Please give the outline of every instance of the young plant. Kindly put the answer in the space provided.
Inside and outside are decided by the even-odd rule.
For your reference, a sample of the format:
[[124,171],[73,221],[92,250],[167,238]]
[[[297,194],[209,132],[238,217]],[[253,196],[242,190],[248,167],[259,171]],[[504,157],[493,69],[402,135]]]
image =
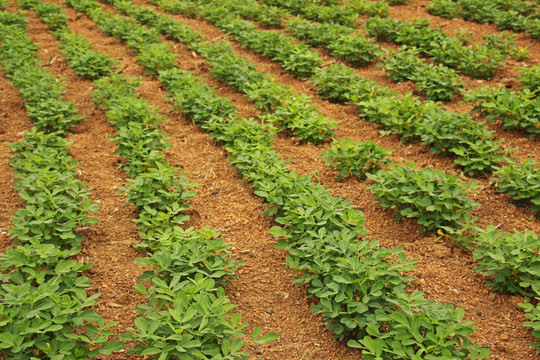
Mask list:
[[466,185],[456,177],[431,168],[417,169],[412,163],[411,166],[393,166],[386,170],[381,170],[374,174],[366,175],[376,183],[368,188],[376,196],[379,204],[384,208],[397,209],[396,220],[403,217],[412,218],[417,218],[419,224],[424,226],[427,230],[436,233],[439,229],[448,234],[456,233],[466,224],[471,222],[470,211],[479,205],[465,194],[473,192],[478,187],[476,182],[472,180]]
[[519,294],[531,297],[537,296],[540,289],[540,237],[535,235],[533,231],[527,231],[523,233],[516,231],[512,234],[505,234],[501,231],[496,231],[493,226],[489,226],[486,230],[480,233],[474,240],[475,246],[473,260],[480,260],[475,271],[490,279],[487,285],[498,291],[515,295]]
[[538,95],[540,91],[540,65],[536,65],[530,68],[525,68],[523,67],[519,69],[522,74],[518,79],[524,89],[528,89],[529,91]]
[[498,191],[505,193],[510,196],[512,202],[519,206],[531,205],[531,211],[540,217],[540,163],[529,159],[520,164],[514,162],[497,169],[492,180],[496,185]]
[[339,171],[337,178],[340,179],[353,176],[359,181],[363,181],[366,177],[368,173],[374,173],[381,169],[381,167],[390,163],[389,157],[392,151],[376,145],[376,142],[359,142],[348,138],[344,138],[334,142],[331,147],[321,154],[327,166],[333,167]]
[[526,136],[535,137],[540,135],[540,98],[533,92],[532,94],[528,89],[518,92],[513,92],[505,88],[483,88],[469,91],[464,94],[465,101],[474,103],[473,112],[479,112],[484,115],[488,121],[502,121],[502,129],[519,130],[524,132]]

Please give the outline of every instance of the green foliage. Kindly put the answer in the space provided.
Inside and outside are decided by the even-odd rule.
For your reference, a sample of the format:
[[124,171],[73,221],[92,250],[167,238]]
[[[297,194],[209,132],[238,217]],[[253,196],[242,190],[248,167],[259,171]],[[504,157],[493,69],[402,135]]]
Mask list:
[[394,19],[370,18],[366,23],[367,31],[381,41],[391,41],[400,44],[417,47],[421,51],[435,60],[464,74],[477,78],[490,79],[498,69],[503,68],[506,55],[496,48],[492,48],[486,45],[464,46],[460,40],[448,36],[440,29],[432,29],[427,21],[423,20],[407,21],[402,21]]
[[417,218],[419,224],[424,226],[428,230],[435,233],[440,229],[449,234],[455,233],[465,225],[471,222],[469,213],[474,208],[481,205],[472,201],[466,194],[474,192],[478,185],[472,180],[466,185],[456,177],[431,168],[417,169],[415,167],[393,166],[386,170],[381,170],[374,174],[366,175],[376,183],[368,188],[377,197],[379,205],[385,208],[397,209],[397,219],[402,217]]
[[447,111],[430,102],[422,103],[411,95],[402,96],[361,77],[351,69],[344,66],[335,64],[318,70],[312,79],[317,91],[325,98],[338,102],[347,102],[355,104],[358,108],[359,113],[369,121],[376,123],[393,133],[399,134],[403,141],[420,141],[431,148],[431,153],[452,154],[456,156],[455,162],[463,167],[466,173],[474,176],[491,172],[497,164],[505,160],[504,154],[501,150],[498,143],[493,141],[494,133],[486,128],[482,123],[476,122],[467,114],[456,113]]
[[281,130],[289,131],[289,135],[298,136],[303,142],[321,143],[329,139],[335,131],[336,122],[320,115],[311,103],[311,96],[297,94],[293,89],[279,84],[272,79],[270,74],[258,72],[255,67],[242,58],[235,54],[228,43],[210,45],[209,42],[197,45],[198,50],[207,58],[212,67],[212,73],[219,79],[230,85],[234,88],[246,94],[249,100],[254,102],[258,109],[265,114],[260,118],[274,124]]
[[[164,358],[180,356],[203,357],[222,359],[245,359],[244,341],[240,339],[244,334],[241,330],[248,324],[240,322],[240,314],[230,314],[235,307],[231,305],[222,288],[234,274],[241,262],[236,262],[229,258],[226,251],[229,247],[217,233],[208,229],[196,230],[179,227],[188,217],[185,213],[188,208],[188,201],[196,194],[189,190],[194,186],[187,182],[185,174],[177,175],[177,169],[164,160],[161,150],[168,146],[157,127],[163,120],[154,107],[149,107],[146,100],[141,99],[133,93],[140,81],[118,75],[96,81],[97,91],[93,94],[96,103],[105,108],[110,119],[117,129],[115,141],[119,143],[119,154],[127,157],[126,166],[132,175],[132,179],[128,179],[127,197],[140,211],[137,222],[141,231],[140,235],[146,242],[136,247],[150,252],[148,256],[137,260],[140,264],[152,267],[138,279],[142,282],[150,280],[150,286],[136,285],[136,290],[147,297],[148,304],[136,306],[139,315],[135,320],[135,328],[128,328],[126,333],[121,335],[121,340],[138,342],[128,353],[142,356],[159,354]],[[257,340],[260,329],[253,336],[253,341],[261,344],[275,339],[278,335],[270,333]],[[161,71],[162,77],[177,70]],[[199,94],[194,94],[190,100],[194,100]],[[190,91],[195,89],[186,84]]]
[[427,12],[433,15],[439,16],[450,19],[460,17],[461,15],[461,9],[458,2],[454,0],[432,0],[426,7]]
[[462,321],[465,313],[463,309],[441,304],[431,300],[426,300],[421,292],[415,291],[411,295],[401,294],[397,299],[392,301],[398,310],[388,315],[380,315],[380,319],[384,321],[385,326],[381,327],[374,324],[368,324],[366,328],[367,333],[363,338],[348,341],[349,346],[363,349],[362,357],[367,360],[402,358],[419,360],[431,358],[452,359],[484,359],[489,355],[490,350],[474,345],[468,337],[473,332],[472,321]]
[[512,234],[505,234],[501,231],[496,231],[492,225],[474,239],[475,246],[473,259],[479,261],[475,271],[490,279],[487,285],[503,293],[519,294],[531,297],[538,296],[540,289],[540,259],[539,250],[540,238],[531,231],[521,233],[516,231]]
[[[230,34],[244,46],[256,52],[269,57],[273,60],[280,62],[284,69],[297,77],[302,78],[309,77],[313,72],[321,63],[321,61],[317,53],[304,44],[294,42],[291,38],[279,33],[258,30],[256,25],[230,14],[228,6],[221,7],[214,4],[197,4],[189,9],[195,10],[194,15],[201,17],[216,25],[222,30]],[[173,0],[164,0],[152,2],[168,11],[175,13],[181,13],[185,15],[188,10],[183,6]]]
[[144,66],[148,73],[154,75],[158,75],[160,71],[172,68],[178,66],[176,54],[172,52],[167,44],[158,42],[159,43],[147,43],[140,47],[140,51],[137,60],[140,65]]
[[349,62],[355,66],[364,66],[373,62],[380,55],[380,47],[361,35],[353,33],[355,29],[330,23],[319,24],[311,22],[298,18],[288,23],[288,31],[301,40],[305,41],[312,46],[324,47],[328,49],[334,57]]
[[383,67],[393,80],[400,82],[410,80],[414,82],[419,92],[423,94],[428,100],[451,101],[456,91],[464,85],[459,79],[455,71],[441,64],[437,65],[428,64],[422,60],[417,56],[419,51],[415,48],[404,47],[398,52],[393,52],[391,57],[386,58]]
[[345,5],[340,5],[322,6],[314,4],[310,4],[301,8],[301,12],[298,13],[307,19],[318,22],[329,23],[351,26],[355,26],[357,15],[351,11],[349,7]]
[[[535,300],[536,302],[536,306],[530,302],[519,304],[525,311],[525,317],[531,320],[523,323],[524,326],[532,329],[532,334],[535,338],[540,339],[540,296],[536,296]],[[536,347],[540,347],[540,340],[530,345]]]
[[530,68],[525,68],[523,67],[519,69],[522,74],[518,79],[524,89],[528,89],[531,92],[538,94],[540,89],[540,65],[536,65]]
[[91,48],[91,42],[85,39],[81,36],[77,34],[69,32],[57,32],[56,35],[61,42],[62,52],[77,75],[87,79],[95,80],[110,73],[112,71],[113,67],[118,65],[118,61],[111,59],[111,56],[100,52]]
[[530,53],[524,48],[516,46],[515,41],[516,35],[512,33],[506,32],[500,33],[491,33],[483,36],[484,43],[489,47],[497,49],[501,52],[508,55],[512,56],[515,60],[520,61],[526,60],[530,57]]
[[356,24],[356,14],[350,11],[350,6],[342,5],[335,1],[322,1],[304,0],[300,1],[280,0],[262,0],[263,3],[269,6],[279,7],[287,10],[293,14],[301,16],[312,21],[333,23],[342,25],[353,26]]
[[243,45],[258,53],[264,54],[274,60],[280,62],[284,69],[297,77],[302,78],[309,77],[313,72],[321,63],[321,61],[317,53],[304,44],[293,42],[291,38],[279,33],[260,31],[252,24],[239,19],[233,19],[227,18],[215,24],[223,30],[230,33]]
[[493,132],[488,130],[483,124],[473,121],[468,114],[457,113],[446,111],[431,103],[422,103],[412,96],[381,97],[367,97],[355,103],[359,108],[360,112],[370,121],[380,124],[383,128],[400,135],[404,141],[420,141],[431,148],[431,153],[452,154],[456,156],[455,162],[463,167],[464,171],[470,175],[475,176],[491,172],[497,164],[505,160],[498,143],[493,141]]
[[450,18],[462,17],[467,20],[483,23],[487,22],[495,24],[498,30],[513,30],[527,33],[536,38],[540,37],[539,27],[540,23],[538,17],[537,6],[537,2],[531,1],[513,1],[499,0],[493,1],[471,0],[433,0],[430,4],[427,9],[431,14]]
[[385,0],[387,1],[389,5],[401,5],[408,4],[412,1],[410,0]]
[[[98,219],[87,217],[88,213],[97,212],[98,206],[90,203],[87,186],[76,178],[76,163],[69,155],[67,148],[69,143],[61,137],[82,118],[76,112],[73,104],[61,99],[65,91],[59,80],[38,66],[37,47],[26,37],[25,22],[6,17],[8,26],[0,25],[0,35],[4,40],[0,49],[0,57],[4,65],[4,71],[21,92],[29,115],[44,132],[36,128],[24,133],[25,140],[9,145],[15,154],[10,163],[15,170],[15,187],[27,207],[15,211],[11,231],[15,243],[24,243],[15,248],[8,248],[5,254],[0,255],[0,283],[0,358],[19,359],[78,359],[110,354],[123,348],[123,342],[108,342],[108,337],[114,333],[105,329],[115,323],[105,324],[102,318],[89,308],[96,305],[99,293],[88,297],[84,289],[90,285],[90,280],[80,274],[92,266],[68,259],[80,253],[82,236],[75,230],[95,223]],[[39,14],[51,21],[65,18],[61,14],[47,15],[47,10]],[[58,9],[55,7],[43,6],[43,9]]]
[[[287,241],[280,241],[279,247],[287,249],[292,255],[286,260],[290,267],[301,271],[302,275],[295,282],[308,285],[309,295],[318,297],[320,302],[311,309],[321,313],[328,329],[338,338],[367,335],[366,324],[375,324],[381,329],[388,329],[388,321],[384,320],[396,312],[394,299],[401,297],[409,277],[402,273],[411,269],[414,261],[406,261],[402,249],[389,250],[379,246],[376,242],[358,241],[357,237],[365,234],[363,213],[352,209],[350,201],[332,197],[324,187],[311,181],[311,177],[302,177],[293,172],[289,172],[284,162],[271,146],[272,132],[268,133],[265,125],[249,119],[238,119],[232,112],[218,115],[210,109],[205,112],[200,104],[190,99],[202,97],[210,98],[210,90],[202,85],[189,73],[174,69],[161,74],[160,79],[165,82],[167,89],[184,112],[196,114],[196,122],[211,134],[213,138],[222,142],[229,153],[231,163],[251,182],[256,195],[264,197],[271,207],[266,213],[275,215],[278,225],[270,231],[276,236],[283,237]],[[471,352],[475,351],[468,339],[461,340],[461,334],[473,332],[469,323],[463,323],[456,336],[444,334],[445,347],[454,346],[464,359]],[[424,315],[423,309],[417,312]]]
[[113,322],[105,324],[102,318],[89,308],[97,304],[98,293],[88,298],[84,289],[89,286],[91,280],[79,274],[90,267],[67,258],[80,253],[80,247],[75,247],[70,250],[61,250],[53,244],[43,244],[36,239],[29,244],[9,249],[0,256],[0,267],[2,271],[0,278],[3,285],[0,289],[0,356],[12,359],[23,358],[27,359],[46,358],[76,359],[94,357],[101,354],[105,355],[122,348],[124,344],[117,342],[107,342],[107,338],[114,333],[104,329],[117,323]]
[[135,18],[142,24],[149,25],[157,29],[162,34],[167,35],[176,40],[181,42],[190,44],[201,40],[202,36],[199,31],[193,30],[188,26],[165,15],[159,13],[149,7],[137,6],[130,1],[126,0],[114,1],[115,7],[126,14]]
[[351,100],[358,101],[365,97],[371,97],[388,94],[389,92],[387,88],[377,85],[375,81],[371,81],[366,79],[350,68],[340,64],[334,64],[327,67],[324,67],[317,70],[311,80],[314,84],[318,93],[324,98],[334,102],[345,103]]
[[519,130],[524,132],[526,136],[535,137],[540,136],[540,99],[535,93],[531,93],[528,89],[518,92],[513,92],[505,88],[495,88],[493,89],[484,87],[480,89],[475,89],[465,93],[464,96],[465,101],[472,102],[474,105],[473,112],[478,112],[486,116],[487,121],[502,121],[502,129]]
[[26,37],[26,30],[18,22],[0,29],[4,39],[0,48],[0,60],[4,66],[4,70],[9,79],[18,87],[24,99],[28,115],[37,127],[47,132],[59,132],[60,135],[64,134],[79,123],[83,118],[77,111],[73,103],[67,101],[61,98],[65,91],[59,80],[38,66],[37,46]]
[[59,30],[67,28],[68,24],[66,14],[62,10],[60,5],[48,2],[44,2],[37,0],[18,0],[17,2],[21,7],[35,11],[37,16],[52,30]]
[[12,167],[16,169],[15,178],[15,187],[20,193],[27,207],[15,211],[13,226],[10,231],[15,236],[17,242],[28,242],[32,240],[39,240],[45,243],[53,243],[60,247],[65,245],[74,246],[79,244],[82,237],[74,232],[77,228],[95,223],[98,219],[86,217],[87,212],[97,212],[97,205],[91,204],[85,184],[75,178],[75,162],[68,154],[66,147],[67,143],[55,133],[47,135],[34,129],[30,132],[25,132],[25,140],[11,145],[12,150],[16,153],[11,162]]
[[361,181],[365,179],[367,173],[376,173],[383,166],[390,162],[389,157],[392,151],[376,145],[375,142],[358,142],[348,138],[344,138],[334,142],[331,147],[322,153],[322,157],[326,164],[335,168],[339,171],[338,180],[345,177],[354,176],[357,180]]
[[384,0],[371,1],[363,0],[348,0],[347,3],[349,5],[350,9],[355,11],[359,15],[366,15],[371,16],[384,17],[388,16],[390,10],[388,6],[388,1]]
[[[313,241],[303,240],[297,250],[290,250],[294,256],[288,259],[289,267],[313,274],[307,289],[309,296],[318,298],[319,302],[311,307],[312,311],[322,314],[327,329],[333,332],[334,337],[340,339],[353,337],[361,338],[368,334],[370,324],[382,327],[386,326],[385,315],[394,313],[391,300],[398,294],[403,293],[406,287],[404,281],[413,280],[402,273],[412,270],[416,261],[407,261],[402,248],[391,250],[379,247],[376,241],[354,241],[349,235],[342,240],[323,234],[321,231]],[[303,285],[309,278],[297,281]],[[391,257],[399,259],[395,264]],[[345,240],[352,241],[346,246]]]
[[540,218],[540,164],[532,160],[525,160],[522,164],[512,163],[497,169],[492,180],[496,185],[499,192],[507,193],[516,205],[522,206],[527,205],[531,205],[531,210]]

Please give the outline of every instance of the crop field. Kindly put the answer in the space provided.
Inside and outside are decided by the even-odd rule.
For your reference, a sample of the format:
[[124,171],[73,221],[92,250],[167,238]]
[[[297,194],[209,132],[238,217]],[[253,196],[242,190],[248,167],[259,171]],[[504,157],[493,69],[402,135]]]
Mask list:
[[540,0],[0,0],[0,360],[255,359],[273,360],[540,359]]

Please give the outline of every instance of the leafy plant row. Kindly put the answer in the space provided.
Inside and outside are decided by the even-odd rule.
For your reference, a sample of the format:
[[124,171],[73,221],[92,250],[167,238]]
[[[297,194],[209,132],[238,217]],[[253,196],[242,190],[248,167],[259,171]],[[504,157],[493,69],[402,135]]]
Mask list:
[[388,1],[349,0],[344,2],[335,2],[326,4],[311,0],[294,1],[288,0],[262,0],[262,3],[287,9],[287,10],[296,15],[299,15],[307,19],[318,22],[327,22],[349,26],[355,26],[358,21],[357,17],[360,15],[379,16],[387,16],[389,12]]
[[[136,285],[136,290],[146,296],[149,303],[135,307],[139,315],[134,321],[136,328],[130,328],[119,337],[125,341],[136,341],[137,345],[126,352],[143,356],[154,355],[162,360],[174,357],[209,359],[245,359],[247,352],[241,350],[244,345],[242,329],[249,324],[240,322],[240,313],[230,314],[235,307],[231,304],[223,289],[240,264],[227,257],[226,251],[229,247],[217,233],[207,228],[196,230],[192,228],[184,229],[180,226],[189,218],[184,212],[188,209],[189,200],[196,194],[190,190],[194,185],[186,182],[187,174],[177,174],[179,170],[168,163],[162,150],[170,146],[158,125],[166,120],[145,100],[138,97],[134,92],[140,81],[114,74],[109,77],[102,77],[94,82],[96,89],[92,94],[97,107],[105,108],[108,119],[116,128],[117,136],[113,139],[118,145],[116,153],[127,160],[119,165],[132,177],[128,180],[129,188],[123,189],[129,202],[134,204],[140,212],[136,221],[139,225],[140,235],[145,242],[136,247],[150,253],[148,257],[136,259],[140,264],[152,267],[154,271],[147,271],[139,278],[140,282],[148,281],[152,284],[147,288],[141,284]],[[253,340],[260,344],[273,340],[277,334],[271,333],[257,340],[261,330],[257,328],[252,335]],[[51,13],[66,15],[59,6],[48,6]],[[67,26],[62,33],[55,32],[62,42],[70,32]],[[48,12],[38,14],[44,19],[48,19]]]
[[[277,214],[277,220],[284,228],[274,228],[274,234],[289,236],[289,241],[283,243],[294,255],[287,261],[291,266],[305,271],[305,278],[298,281],[310,283],[309,291],[321,300],[314,310],[322,312],[325,320],[338,337],[355,335],[358,340],[349,344],[364,348],[365,356],[393,358],[392,351],[403,355],[416,353],[451,354],[465,358],[470,354],[475,358],[484,358],[488,351],[472,346],[467,336],[473,331],[469,322],[459,322],[463,315],[462,310],[425,300],[419,291],[410,296],[404,294],[406,276],[399,273],[410,268],[412,263],[405,260],[401,249],[394,251],[378,247],[376,242],[356,241],[357,236],[364,234],[362,214],[350,208],[350,201],[332,197],[321,185],[312,183],[310,177],[303,177],[288,171],[285,163],[270,145],[276,130],[272,125],[238,117],[231,105],[187,72],[171,69],[160,72],[159,77],[184,113],[210,133],[213,138],[222,142],[231,154],[230,160],[252,183],[257,194],[266,198],[273,206],[269,213]],[[421,339],[413,337],[415,333],[431,334]],[[402,327],[404,321],[412,325],[414,329]],[[435,330],[441,326],[447,329],[446,333]],[[446,341],[444,348],[436,344],[441,341]],[[401,340],[395,340],[397,334],[402,334]]]
[[68,29],[67,17],[58,4],[51,3],[38,0],[17,0],[18,5],[26,9],[33,10],[36,14],[51,30],[54,36],[60,40],[60,46],[62,50],[62,54],[66,59],[77,75],[84,78],[93,80],[101,77],[107,75],[118,62],[111,59],[111,57],[92,48],[92,43],[83,37],[72,32]]
[[102,318],[90,308],[95,305],[100,294],[88,296],[85,290],[90,284],[90,279],[80,274],[92,266],[71,259],[80,253],[82,236],[76,231],[97,221],[87,213],[95,213],[99,208],[88,199],[88,187],[75,176],[76,161],[69,155],[67,147],[70,143],[62,137],[83,118],[77,113],[73,104],[62,99],[65,90],[60,81],[40,67],[35,44],[28,39],[26,31],[26,19],[20,15],[2,12],[0,16],[0,60],[4,73],[18,88],[25,102],[28,115],[36,126],[25,133],[25,139],[9,146],[15,154],[10,163],[15,170],[15,188],[27,206],[14,212],[12,232],[14,242],[20,246],[8,248],[0,257],[1,280],[0,297],[0,357],[12,359],[81,359],[109,353],[123,347],[123,343],[107,341],[112,332],[105,329],[115,322],[105,324]]
[[329,50],[332,56],[350,63],[355,66],[365,66],[373,62],[381,55],[381,48],[371,40],[361,35],[356,33],[354,28],[331,23],[314,23],[298,17],[292,21],[287,23],[287,31],[299,39],[314,47],[323,47]]
[[222,30],[232,35],[244,46],[258,53],[264,54],[273,60],[278,61],[284,69],[297,77],[302,78],[308,77],[312,75],[314,71],[322,62],[317,53],[304,44],[294,42],[291,38],[287,37],[275,32],[259,31],[255,25],[230,14],[227,7],[218,6],[214,3],[210,3],[206,5],[188,1],[154,1],[150,2],[158,6],[171,13],[194,17],[202,17],[217,26]]
[[397,209],[396,221],[404,217],[418,219],[418,223],[428,230],[434,233],[441,232],[448,234],[462,233],[464,227],[469,228],[474,220],[470,217],[470,210],[481,205],[468,198],[467,193],[473,193],[478,187],[475,181],[471,181],[467,184],[457,177],[432,168],[418,169],[414,163],[408,163],[404,166],[397,166],[388,159],[390,151],[378,146],[373,142],[360,143],[349,139],[343,139],[334,143],[323,154],[323,158],[328,165],[340,170],[338,178],[354,176],[357,180],[362,181],[369,177],[375,183],[368,188],[378,199],[379,205],[384,208]]
[[433,0],[427,7],[427,11],[431,14],[448,18],[463,18],[467,20],[482,23],[492,23],[500,30],[511,30],[523,32],[530,35],[534,38],[540,38],[540,11],[538,7],[538,3],[533,1],[509,1],[501,0],[488,2],[480,0]]
[[370,18],[366,23],[367,31],[379,41],[388,41],[415,47],[438,62],[455,69],[459,72],[476,78],[491,79],[497,70],[503,68],[507,54],[501,52],[498,48],[485,45],[474,44],[470,46],[464,46],[459,39],[448,36],[440,29],[432,29],[427,20],[419,20],[409,21],[386,18]]
[[398,51],[390,51],[384,62],[383,66],[387,75],[397,82],[401,82],[409,80],[415,83],[418,92],[422,93],[427,100],[442,101],[449,101],[453,100],[455,93],[465,85],[459,78],[456,72],[452,69],[447,67],[442,64],[434,65],[427,62],[418,57],[419,52],[416,47],[410,47],[404,46]]
[[[309,71],[317,73],[312,79],[321,95],[333,101],[352,102],[358,106],[361,114],[368,120],[379,124],[393,132],[401,135],[403,140],[414,141],[419,140],[431,147],[433,152],[456,155],[456,163],[460,164],[469,175],[477,175],[491,172],[496,165],[505,160],[498,144],[492,140],[494,136],[483,124],[473,121],[469,115],[445,111],[432,103],[424,104],[411,95],[401,96],[375,84],[362,79],[351,69],[344,66],[333,65],[323,69],[313,66]],[[203,7],[198,15],[214,23],[224,31],[233,35],[240,43],[256,52],[262,52],[260,47],[268,45],[264,42],[258,43],[259,37],[266,37],[269,33],[274,38],[280,38],[284,41],[291,41],[285,36],[272,32],[258,31],[253,24],[227,14],[225,9],[216,5]],[[184,13],[183,2],[172,0],[151,0],[152,3],[172,13]]]
[[296,136],[303,141],[315,143],[321,143],[330,138],[335,131],[336,124],[334,120],[321,116],[311,104],[311,97],[297,94],[289,87],[277,83],[269,74],[260,72],[244,58],[237,55],[232,47],[226,42],[213,43],[202,39],[199,33],[186,25],[165,15],[158,14],[150,8],[137,6],[128,1],[114,1],[115,7],[125,13],[132,16],[141,23],[148,25],[184,44],[190,49],[195,51],[205,58],[211,67],[212,74],[220,80],[228,84],[234,89],[247,95],[248,99],[254,102],[256,106],[264,115],[263,119],[276,125],[279,129],[288,131],[290,135]]

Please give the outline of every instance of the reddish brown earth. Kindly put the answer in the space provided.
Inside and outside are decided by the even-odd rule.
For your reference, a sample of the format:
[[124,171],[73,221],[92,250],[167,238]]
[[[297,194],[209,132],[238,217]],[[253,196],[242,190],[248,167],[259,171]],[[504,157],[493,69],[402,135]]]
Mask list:
[[[189,226],[222,229],[222,235],[231,246],[231,256],[245,262],[226,291],[245,321],[249,322],[248,333],[256,326],[279,333],[280,340],[263,346],[247,346],[251,359],[360,359],[360,353],[335,340],[324,328],[319,316],[310,312],[305,290],[291,284],[295,274],[284,265],[286,252],[274,248],[276,241],[267,231],[274,223],[272,218],[263,216],[264,204],[230,166],[226,152],[178,111],[173,110],[157,80],[144,74],[133,53],[117,40],[104,35],[90,19],[64,6],[72,30],[92,41],[96,49],[110,54],[121,62],[122,73],[144,78],[139,93],[169,119],[162,128],[168,135],[172,148],[165,150],[170,164],[182,167],[191,181],[199,184],[191,209]],[[417,233],[421,229],[414,220],[393,222],[393,212],[381,210],[367,188],[370,184],[349,180],[337,182],[334,171],[323,164],[320,155],[325,147],[297,143],[294,139],[280,135],[274,144],[284,158],[290,158],[290,167],[301,174],[314,173],[332,193],[352,200],[355,207],[364,211],[370,235],[386,247],[403,246],[409,258],[420,259],[411,275],[417,279],[413,287],[424,292],[428,298],[462,307],[478,329],[473,337],[474,341],[493,350],[490,359],[520,360],[540,358],[530,345],[534,340],[529,331],[520,324],[526,319],[517,304],[523,299],[496,293],[485,287],[483,278],[475,273],[471,254],[459,249],[452,251],[450,245],[432,235]],[[79,177],[91,187],[91,201],[100,204],[99,223],[83,232],[86,239],[79,260],[95,264],[87,274],[93,281],[90,291],[102,293],[97,311],[108,321],[119,320],[114,332],[120,333],[133,324],[134,307],[145,300],[132,290],[143,269],[133,259],[145,255],[134,250],[131,246],[139,241],[135,224],[131,220],[137,216],[135,209],[128,205],[118,189],[125,186],[127,175],[116,166],[120,158],[114,154],[115,144],[107,138],[115,134],[103,111],[96,109],[91,99],[92,83],[77,78],[59,53],[58,43],[39,20],[29,13],[31,39],[40,44],[39,56],[54,75],[64,77],[67,90],[66,99],[74,102],[86,118],[69,138],[73,143],[69,150],[77,161]],[[232,43],[238,53],[249,58],[260,70],[272,73],[277,82],[293,87],[297,92],[314,95],[313,103],[318,106],[321,114],[339,121],[337,137],[350,137],[361,141],[372,140],[381,146],[394,149],[393,161],[414,161],[421,167],[433,167],[458,175],[452,159],[430,154],[427,148],[416,144],[402,144],[396,136],[381,136],[377,126],[360,120],[352,106],[337,105],[318,98],[310,82],[293,78],[276,63]],[[6,143],[20,140],[22,131],[32,126],[24,112],[24,104],[16,89],[0,73],[0,147],[0,251],[11,244],[6,230],[10,228],[10,215],[24,205],[13,188],[13,171],[9,165],[10,152]],[[528,210],[508,204],[504,195],[498,194],[489,186],[489,179],[479,179],[483,186],[473,198],[483,204],[474,213],[480,226],[492,224],[505,231],[531,229],[540,234],[540,223]],[[175,43],[180,68],[193,71],[234,103],[242,116],[255,117],[257,112],[249,101],[212,77],[204,60]],[[479,41],[482,34],[496,31],[493,26],[433,17],[426,13],[424,6],[428,1],[415,1],[410,5],[394,7],[390,16],[405,19],[424,16],[439,24],[451,35],[460,27],[473,32],[475,41]],[[539,140],[523,138],[520,134],[501,130],[497,123],[492,128],[507,148],[516,148],[514,156],[521,160],[529,156],[540,162]],[[413,90],[411,83],[394,84],[376,65],[357,70],[361,74],[402,93]],[[471,86],[515,83],[516,67],[524,65],[510,60],[494,80],[482,82],[463,77]],[[209,39],[226,40],[227,36],[215,27],[203,21],[174,16],[179,20],[197,28]],[[524,62],[530,65],[537,63],[540,53],[539,44],[521,33],[518,38],[519,46],[527,46],[533,56]],[[446,106],[452,110],[469,111],[471,107],[456,100]],[[106,358],[119,360],[139,358],[119,353]],[[337,61],[320,51],[327,63]],[[147,4],[145,0],[135,0],[137,4]]]

